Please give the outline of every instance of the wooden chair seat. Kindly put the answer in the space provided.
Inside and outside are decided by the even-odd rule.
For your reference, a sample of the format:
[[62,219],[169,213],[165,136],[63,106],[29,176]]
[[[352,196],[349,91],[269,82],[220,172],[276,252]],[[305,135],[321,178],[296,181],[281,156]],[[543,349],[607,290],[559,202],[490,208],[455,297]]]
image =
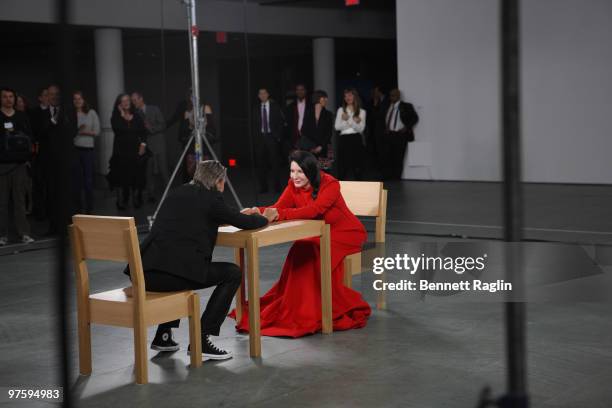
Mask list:
[[[131,289],[131,287],[106,291],[90,295],[90,322],[93,323],[110,325],[124,327],[134,327],[132,310],[134,306],[134,299],[126,289]],[[144,311],[144,322],[147,327],[153,325],[176,319],[176,315],[189,316],[189,297],[197,294],[192,291],[181,291],[179,292],[145,292]]]

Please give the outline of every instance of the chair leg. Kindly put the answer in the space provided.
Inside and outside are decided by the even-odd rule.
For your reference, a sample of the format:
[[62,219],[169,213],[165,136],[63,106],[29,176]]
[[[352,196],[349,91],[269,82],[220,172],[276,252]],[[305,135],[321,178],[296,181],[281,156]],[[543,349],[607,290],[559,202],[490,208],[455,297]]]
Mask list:
[[189,307],[190,311],[189,320],[190,353],[191,365],[193,367],[199,367],[202,365],[201,334],[200,311],[200,301],[198,293],[193,293],[189,299]]
[[144,322],[143,316],[135,319],[134,328],[134,348],[135,354],[136,376],[136,382],[139,384],[148,384],[147,351],[147,328]]
[[85,316],[79,312],[78,315],[78,330],[79,352],[79,370],[81,375],[90,375],[92,371],[92,361],[91,338],[91,327]]
[[344,275],[343,279],[345,287],[351,288],[352,286],[352,264],[351,259],[348,255],[347,257],[345,257],[343,262],[344,270]]

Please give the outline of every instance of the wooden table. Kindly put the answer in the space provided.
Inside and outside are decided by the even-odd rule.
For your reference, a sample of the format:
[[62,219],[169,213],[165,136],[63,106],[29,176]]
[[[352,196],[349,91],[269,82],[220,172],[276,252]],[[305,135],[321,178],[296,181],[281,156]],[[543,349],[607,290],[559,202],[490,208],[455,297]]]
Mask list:
[[246,250],[249,314],[249,344],[251,357],[261,357],[260,308],[259,273],[259,248],[312,237],[320,237],[321,283],[322,318],[322,333],[327,334],[332,333],[331,266],[330,239],[330,227],[321,220],[293,220],[272,223],[264,228],[253,230],[241,230],[235,227],[227,226],[219,227],[216,245],[235,248],[235,259],[243,274],[243,280],[236,296],[236,313],[237,321],[240,321],[245,298],[244,283],[244,270],[245,262],[244,251]]

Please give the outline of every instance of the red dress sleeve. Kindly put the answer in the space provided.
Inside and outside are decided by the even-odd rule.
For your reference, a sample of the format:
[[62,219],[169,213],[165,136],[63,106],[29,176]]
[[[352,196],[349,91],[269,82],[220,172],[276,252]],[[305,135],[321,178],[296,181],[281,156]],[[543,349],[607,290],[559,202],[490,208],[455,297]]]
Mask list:
[[315,219],[323,214],[331,208],[340,196],[340,184],[336,179],[330,182],[322,185],[316,199],[304,207],[294,208],[278,208],[279,216],[279,220],[304,219]]

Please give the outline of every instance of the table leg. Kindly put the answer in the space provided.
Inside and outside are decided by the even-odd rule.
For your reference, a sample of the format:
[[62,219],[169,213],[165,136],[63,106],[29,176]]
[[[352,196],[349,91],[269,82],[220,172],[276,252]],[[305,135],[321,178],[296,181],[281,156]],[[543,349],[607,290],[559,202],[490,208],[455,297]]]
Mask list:
[[321,276],[321,290],[322,312],[322,333],[327,334],[331,334],[333,331],[332,314],[332,293],[331,260],[330,237],[330,227],[327,223],[322,226],[322,232],[320,242]]
[[247,243],[247,268],[249,311],[249,335],[250,357],[261,357],[260,311],[259,278],[258,242],[256,237],[251,237]]
[[239,267],[241,271],[242,275],[241,284],[236,293],[235,298],[236,322],[240,322],[242,318],[242,314],[245,298],[245,279],[244,256],[244,248],[235,248],[234,252],[235,258],[235,262]]

